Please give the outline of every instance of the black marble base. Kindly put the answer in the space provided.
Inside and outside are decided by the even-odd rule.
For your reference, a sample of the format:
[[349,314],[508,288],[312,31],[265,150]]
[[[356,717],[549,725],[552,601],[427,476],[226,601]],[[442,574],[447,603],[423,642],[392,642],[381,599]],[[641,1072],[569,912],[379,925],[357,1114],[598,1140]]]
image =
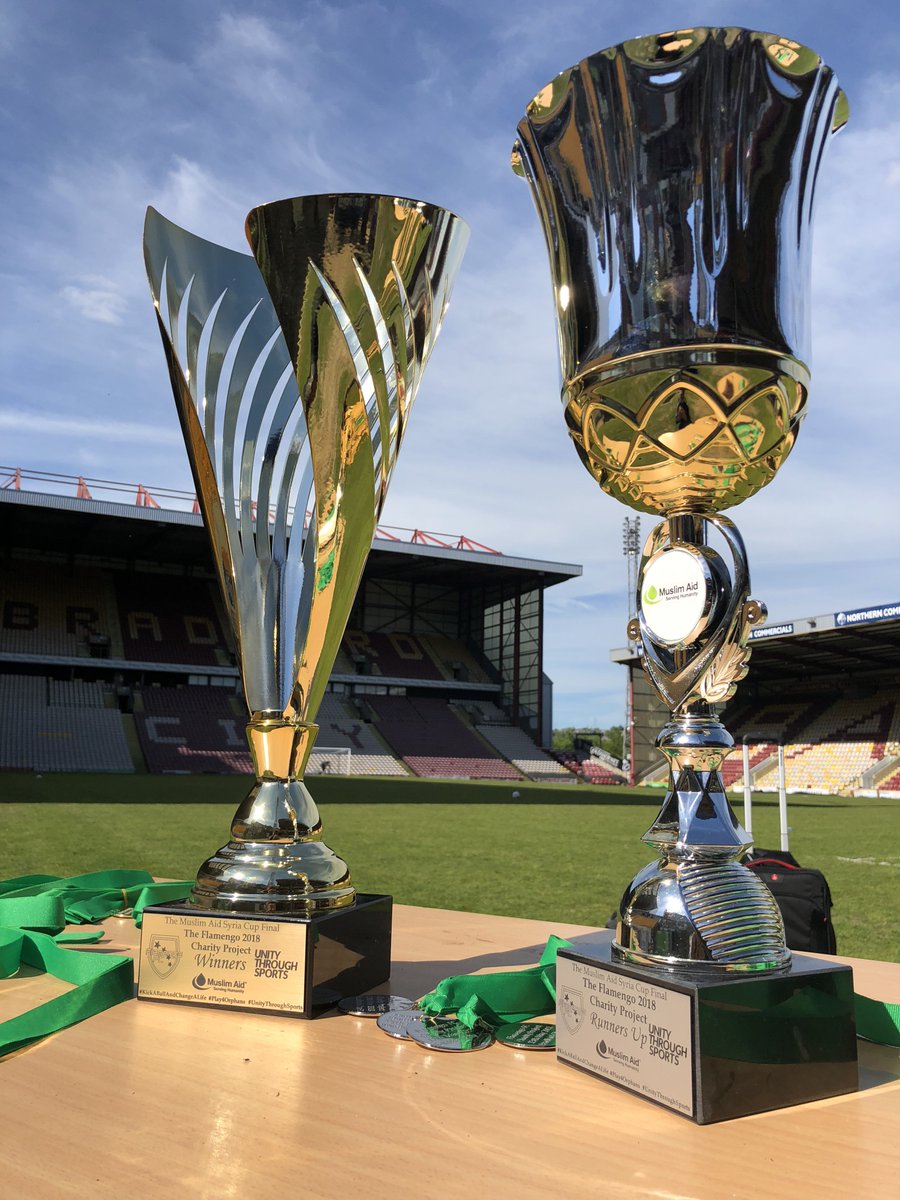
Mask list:
[[701,1125],[856,1091],[858,1083],[852,968],[795,954],[790,969],[774,974],[742,974],[712,980],[640,967],[613,959],[609,944],[561,949],[557,960],[558,1059],[680,1111]]
[[139,967],[138,998],[306,1017],[315,1017],[344,997],[363,993],[388,980],[391,969],[392,898],[388,896],[359,894],[354,906],[305,917],[202,911],[183,901],[149,906],[144,909]]

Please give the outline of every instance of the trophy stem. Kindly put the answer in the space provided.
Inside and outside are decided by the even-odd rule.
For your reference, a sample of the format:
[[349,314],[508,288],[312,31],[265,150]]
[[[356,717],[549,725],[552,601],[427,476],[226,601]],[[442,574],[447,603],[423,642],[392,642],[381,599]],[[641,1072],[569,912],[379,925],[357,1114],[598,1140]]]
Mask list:
[[739,861],[753,845],[750,837],[738,821],[728,801],[719,768],[735,743],[720,722],[707,711],[675,713],[656,741],[669,763],[669,788],[657,818],[642,839],[657,850],[662,857],[639,872],[623,895],[613,948],[614,956],[629,961],[701,973],[774,971],[788,966],[792,955],[785,945],[782,919],[776,901],[766,885]]
[[[762,616],[765,607],[749,599],[749,574],[743,541],[733,524],[715,514],[684,510],[673,512],[649,537],[641,567],[638,592],[639,630],[646,668],[671,714],[656,743],[669,766],[668,790],[658,816],[643,838],[661,857],[637,874],[622,898],[613,953],[623,960],[700,973],[780,970],[790,963],[780,912],[770,890],[740,862],[753,843],[730,807],[719,768],[734,746],[732,738],[709,707],[727,699],[746,670],[748,627]],[[731,567],[708,545],[708,527],[715,527],[731,549]]]
[[733,739],[721,723],[708,712],[707,706],[701,705],[703,712],[694,711],[673,715],[657,739],[657,746],[666,758],[669,766],[669,790],[659,814],[642,840],[664,854],[683,855],[689,852],[701,853],[714,858],[729,858],[742,855],[752,846],[750,837],[738,822],[728,801],[720,775],[721,763],[734,746]]
[[706,545],[706,533],[705,520],[710,514],[699,511],[687,510],[679,512],[670,513],[667,518],[669,539],[672,544],[680,542],[698,546]]
[[314,725],[285,720],[281,713],[254,712],[246,731],[258,781],[236,811],[231,828],[231,841],[201,866],[189,903],[207,910],[305,915],[354,904],[355,894],[347,864],[321,841],[322,827],[316,804],[301,778],[319,728]]

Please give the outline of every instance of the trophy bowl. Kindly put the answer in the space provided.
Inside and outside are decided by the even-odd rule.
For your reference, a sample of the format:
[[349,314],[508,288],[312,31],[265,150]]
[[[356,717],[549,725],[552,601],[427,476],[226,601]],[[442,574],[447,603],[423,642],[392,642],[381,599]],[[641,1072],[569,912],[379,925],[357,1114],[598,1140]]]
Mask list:
[[549,83],[529,104],[513,153],[513,168],[528,179],[547,239],[554,291],[567,426],[581,459],[606,492],[633,508],[647,512],[720,511],[751,496],[773,478],[793,446],[808,394],[811,208],[818,169],[828,138],[848,120],[848,105],[830,69],[813,52],[786,38],[738,29],[691,29],[635,39],[590,56]]

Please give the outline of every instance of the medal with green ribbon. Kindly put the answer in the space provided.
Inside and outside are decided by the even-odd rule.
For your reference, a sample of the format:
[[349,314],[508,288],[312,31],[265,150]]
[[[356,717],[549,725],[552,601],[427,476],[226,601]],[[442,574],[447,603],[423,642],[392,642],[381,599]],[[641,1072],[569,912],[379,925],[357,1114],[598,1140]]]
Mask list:
[[66,932],[66,925],[96,922],[110,916],[130,914],[138,925],[146,904],[188,896],[192,882],[156,883],[148,873],[140,871],[103,871],[65,879],[47,875],[24,876],[0,882],[0,979],[14,976],[22,965],[36,968],[74,986],[71,990],[0,1024],[0,1056],[11,1053],[133,997],[134,984],[133,959],[128,955],[94,954],[65,947],[95,943],[104,936],[104,931]]

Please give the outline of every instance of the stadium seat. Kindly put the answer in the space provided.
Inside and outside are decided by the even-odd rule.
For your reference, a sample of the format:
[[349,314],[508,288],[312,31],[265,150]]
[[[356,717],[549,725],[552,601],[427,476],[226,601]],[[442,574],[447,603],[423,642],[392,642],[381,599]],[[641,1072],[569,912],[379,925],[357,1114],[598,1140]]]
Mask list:
[[[118,772],[131,773],[134,769],[119,711],[96,703],[89,705],[59,702],[67,695],[66,688],[42,676],[22,676],[0,674],[0,707],[5,715],[0,727],[0,768],[41,772],[74,771]],[[85,684],[88,694],[96,701],[97,694],[90,684]],[[68,692],[69,698],[78,694],[78,687]]]
[[355,673],[383,678],[437,680],[445,679],[445,675],[422,641],[418,638],[404,633],[361,632],[357,630],[346,630],[342,644],[343,652],[354,664]]
[[[897,702],[893,693],[881,692],[869,697],[857,699],[841,699],[819,704],[813,710],[807,705],[802,721],[796,720],[784,729],[786,789],[791,792],[810,792],[820,794],[846,794],[861,787],[864,775],[883,759],[898,724]],[[754,778],[754,786],[760,790],[775,790],[778,785],[777,761],[773,762]]]
[[390,752],[389,748],[370,723],[362,719],[352,702],[344,700],[337,693],[329,692],[323,697],[317,716],[319,731],[316,741],[316,747],[350,749],[351,757],[348,767],[351,774],[374,775],[405,775],[409,773],[404,765]]
[[374,695],[366,698],[377,718],[378,730],[397,755],[418,775],[440,775],[444,777],[492,778],[521,779],[521,773],[499,756],[491,754],[489,745],[473,731],[444,699]]
[[137,662],[184,664],[202,666],[231,664],[231,655],[220,626],[210,585],[202,579],[179,579],[176,589],[166,576],[141,576],[128,574],[114,579],[124,657]]
[[233,705],[227,689],[212,687],[147,687],[141,694],[142,705],[134,714],[138,737],[150,773],[184,773],[247,774],[252,772],[252,764],[245,736],[246,716],[238,706]]
[[15,561],[5,567],[0,577],[0,653],[29,654],[45,657],[122,657],[122,647],[111,572],[74,568],[60,569],[43,562]]
[[572,775],[556,760],[538,749],[530,737],[521,729],[510,724],[507,719],[506,723],[480,723],[475,726],[479,734],[492,745],[521,772],[529,777],[560,781],[569,781]]
[[509,764],[497,758],[484,758],[442,755],[442,756],[407,755],[405,761],[416,775],[435,778],[468,779],[521,780],[522,775]]

